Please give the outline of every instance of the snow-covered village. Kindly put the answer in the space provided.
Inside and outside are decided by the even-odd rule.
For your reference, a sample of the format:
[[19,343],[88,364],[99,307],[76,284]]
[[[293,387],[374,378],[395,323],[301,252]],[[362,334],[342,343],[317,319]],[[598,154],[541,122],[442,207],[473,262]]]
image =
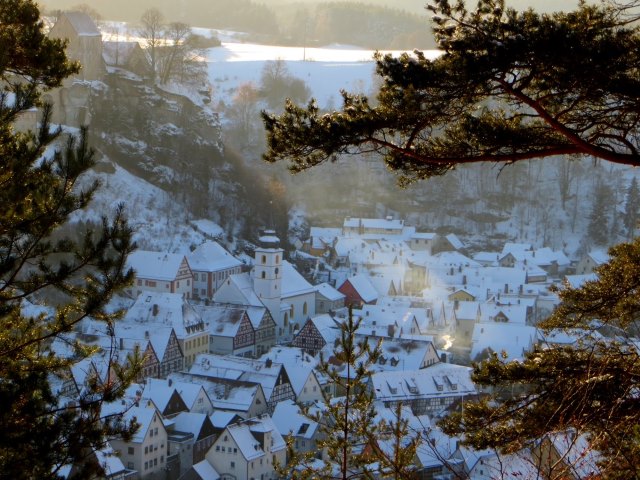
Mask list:
[[[554,404],[536,390],[529,369],[551,352],[595,351],[621,345],[616,352],[637,357],[640,330],[626,324],[638,286],[624,290],[632,273],[615,275],[616,259],[637,258],[616,244],[632,245],[640,226],[640,194],[635,166],[592,148],[586,158],[562,144],[556,154],[517,155],[480,164],[449,166],[436,173],[412,170],[410,156],[422,154],[417,146],[407,145],[404,157],[375,157],[406,131],[394,125],[360,151],[319,145],[297,164],[281,165],[264,153],[279,146],[270,115],[295,115],[287,99],[310,106],[301,114],[303,127],[322,123],[344,101],[345,114],[326,129],[336,138],[351,134],[332,130],[347,114],[369,108],[341,91],[374,97],[397,68],[390,57],[432,65],[444,54],[415,34],[425,54],[410,51],[398,40],[381,46],[313,43],[312,22],[306,18],[300,39],[283,32],[278,46],[260,42],[266,35],[157,20],[157,40],[146,10],[141,23],[100,18],[91,5],[73,9],[49,0],[39,27],[48,39],[62,40],[68,57],[79,64],[55,84],[42,74],[44,89],[27,109],[28,90],[10,83],[23,67],[0,67],[3,89],[0,112],[6,111],[17,145],[38,145],[31,169],[67,178],[59,191],[74,198],[37,218],[52,216],[50,229],[27,230],[24,211],[40,200],[25,194],[27,207],[6,207],[13,226],[0,228],[0,310],[4,329],[38,348],[34,358],[49,358],[42,391],[14,399],[1,385],[29,385],[4,358],[22,361],[22,351],[0,335],[0,392],[11,412],[26,398],[45,398],[49,414],[68,422],[49,441],[63,452],[52,460],[36,448],[24,448],[10,430],[27,431],[39,422],[1,419],[0,478],[102,478],[112,480],[268,480],[281,478],[462,480],[638,478],[606,476],[615,462],[611,438],[597,436],[612,427],[573,419],[605,415],[601,396],[575,412],[566,407],[590,389]],[[580,311],[580,299],[562,295],[591,287],[599,292],[626,291],[619,303],[595,301]],[[484,427],[465,419],[482,411],[496,414],[486,423],[511,441],[503,449],[482,436]],[[59,152],[83,147],[86,138],[92,149],[85,166],[77,167]],[[544,395],[572,382],[545,371]],[[549,369],[577,377],[591,367],[549,363]],[[614,405],[637,396],[637,380],[625,385]],[[553,417],[546,429],[521,414],[525,410]],[[618,380],[617,373],[595,371],[583,383]],[[51,464],[30,473],[24,465],[40,454]],[[100,428],[76,434],[72,427],[85,421]],[[30,137],[41,122],[57,133]],[[491,95],[474,100],[486,110],[493,108]],[[607,274],[615,280],[605,288],[598,280]],[[637,142],[611,139],[616,148]],[[0,29],[9,28],[0,5]],[[3,456],[13,441],[19,453]],[[625,422],[633,426],[637,417],[625,412]],[[21,7],[31,0],[9,0]],[[314,164],[318,150],[327,156]]]

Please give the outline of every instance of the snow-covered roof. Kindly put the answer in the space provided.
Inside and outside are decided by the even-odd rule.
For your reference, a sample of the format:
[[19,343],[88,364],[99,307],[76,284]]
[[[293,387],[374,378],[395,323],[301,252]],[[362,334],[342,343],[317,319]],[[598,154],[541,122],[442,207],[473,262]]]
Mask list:
[[168,281],[174,280],[178,274],[179,268],[185,258],[184,254],[165,253],[141,250],[137,250],[128,255],[127,261],[127,266],[134,269],[137,277],[142,278],[154,279]]
[[224,234],[224,229],[213,221],[206,219],[198,219],[190,222],[191,225],[197,230],[210,237],[216,237],[220,236]]
[[314,287],[318,294],[331,301],[338,301],[345,298],[345,295],[340,292],[328,283],[322,283]]
[[[253,282],[250,273],[243,273],[230,275],[223,286],[222,285],[214,295],[214,300],[217,302],[223,302],[230,301],[239,304],[263,307],[264,305],[256,294],[253,288]],[[233,298],[228,298],[227,296],[229,292],[228,290],[233,290]]]
[[263,415],[260,417],[255,417],[240,423],[229,425],[226,430],[238,446],[239,451],[247,461],[262,457],[265,453],[263,446],[252,433],[263,433],[270,432],[272,443],[270,447],[271,453],[276,452],[285,448],[286,444],[282,436],[268,415]]
[[610,258],[609,254],[606,251],[602,250],[593,250],[587,255],[593,260],[596,265],[601,265],[605,263],[609,262]]
[[198,246],[194,251],[187,255],[188,262],[193,271],[204,272],[216,272],[242,266],[243,264],[215,241],[208,241]]
[[284,436],[291,434],[297,437],[301,437],[307,439],[312,439],[318,428],[318,423],[307,417],[302,414],[300,407],[291,400],[285,400],[277,404],[272,415],[272,419],[280,434]]
[[186,331],[203,323],[201,318],[197,311],[183,298],[182,294],[173,293],[145,292],[138,297],[134,303],[128,310],[124,317],[123,322],[146,325],[146,329],[153,328],[150,324],[159,324],[166,327],[173,327],[178,337],[182,338],[190,334]]
[[205,459],[197,463],[192,466],[194,472],[198,475],[201,480],[220,480],[220,475],[210,463]]
[[433,398],[476,394],[476,388],[470,377],[472,368],[446,363],[437,363],[425,369],[410,371],[376,372],[370,377],[375,395],[378,400],[407,400],[426,397]]
[[478,315],[479,302],[475,301],[463,302],[459,302],[455,311],[456,318],[459,320],[473,320],[475,321]]
[[377,299],[379,295],[377,291],[372,284],[368,276],[364,274],[357,274],[346,279],[356,291],[363,301],[367,302],[371,302]]
[[277,346],[272,348],[266,353],[261,356],[260,360],[266,362],[267,359],[282,364],[286,371],[290,382],[296,396],[301,394],[306,383],[311,375],[314,375],[314,369],[318,364],[318,360],[298,348],[281,346]]
[[69,21],[78,35],[81,36],[96,36],[101,37],[101,34],[96,25],[93,21],[86,13],[78,11],[72,11],[68,12],[62,12],[62,15],[66,17]]
[[576,289],[582,287],[586,282],[595,281],[598,279],[598,275],[595,273],[589,273],[591,274],[573,275],[565,275],[564,279],[570,287]]
[[195,439],[197,440],[204,424],[209,417],[203,413],[185,412],[181,412],[171,419],[174,425],[174,429],[181,432],[192,433]]
[[520,324],[504,323],[479,323],[474,325],[470,358],[474,360],[478,354],[488,349],[498,353],[503,352],[507,353],[509,361],[513,360],[522,359],[524,354],[531,349],[536,342],[537,332],[535,327]]
[[420,239],[431,240],[435,238],[437,234],[433,232],[415,232],[411,235],[410,239]]
[[531,244],[521,243],[510,242],[506,242],[503,247],[501,254],[502,257],[508,253],[513,253],[522,254],[526,251],[530,251],[534,248]]
[[397,220],[390,218],[381,219],[361,218],[349,218],[344,219],[343,228],[358,228],[362,226],[365,229],[379,229],[401,231],[404,226],[404,220]]
[[501,314],[507,317],[509,323],[525,324],[527,319],[527,306],[522,304],[508,304],[500,302],[502,303],[484,303],[480,304],[480,322],[492,322],[497,316]]
[[283,300],[290,297],[314,292],[314,288],[288,261],[282,261],[282,276],[281,295]]
[[172,373],[171,378],[186,382],[192,382],[202,386],[205,390],[210,399],[215,410],[223,410],[235,412],[247,412],[253,404],[255,398],[262,389],[260,384],[222,378],[217,378],[188,373]]
[[229,304],[217,304],[213,305],[198,305],[194,307],[198,312],[206,323],[210,335],[221,337],[235,337],[237,333],[245,314],[245,307]]
[[225,356],[213,354],[199,354],[190,369],[189,373],[204,377],[225,379],[230,380],[240,380],[245,382],[260,383],[267,399],[269,399],[274,388],[279,375],[283,367],[282,363],[254,360],[249,358],[233,356]]
[[463,249],[464,245],[462,241],[458,238],[458,236],[452,233],[451,234],[447,234],[445,237],[452,246],[457,250]]

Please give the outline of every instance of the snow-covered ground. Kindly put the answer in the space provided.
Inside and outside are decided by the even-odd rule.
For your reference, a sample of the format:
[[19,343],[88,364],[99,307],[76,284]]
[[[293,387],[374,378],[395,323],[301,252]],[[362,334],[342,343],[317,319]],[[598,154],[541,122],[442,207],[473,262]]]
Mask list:
[[[287,47],[225,41],[220,47],[209,49],[207,57],[209,80],[214,89],[213,99],[228,101],[229,97],[240,84],[251,82],[258,86],[265,63],[278,60],[284,61],[290,74],[306,83],[321,108],[331,104],[338,106],[340,101],[340,90],[344,89],[353,92],[370,93],[372,89],[375,66],[373,57],[375,52],[345,45],[332,45],[321,48]],[[388,51],[394,55],[400,55],[402,51]],[[434,56],[438,53],[433,51],[428,54]]]

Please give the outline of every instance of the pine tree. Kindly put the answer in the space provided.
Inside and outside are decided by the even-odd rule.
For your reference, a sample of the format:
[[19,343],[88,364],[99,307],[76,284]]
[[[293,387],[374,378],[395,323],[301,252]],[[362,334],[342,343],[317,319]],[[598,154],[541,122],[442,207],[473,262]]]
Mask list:
[[[443,425],[449,434],[464,433],[464,442],[478,448],[496,447],[508,451],[517,451],[548,432],[571,430],[588,436],[593,448],[601,453],[600,465],[604,478],[627,479],[640,479],[640,410],[637,399],[640,374],[640,361],[636,340],[640,330],[640,269],[640,240],[610,248],[611,261],[597,269],[598,279],[586,283],[580,288],[564,288],[559,292],[563,304],[540,326],[546,330],[561,329],[580,334],[581,340],[573,346],[540,347],[531,353],[521,362],[511,362],[495,355],[489,360],[475,366],[472,380],[504,395],[497,403],[487,399],[479,403],[465,402],[465,411],[449,417]],[[513,397],[507,394],[514,385],[523,387],[523,394]],[[597,333],[604,332],[609,337],[603,337]]]
[[[436,0],[427,8],[433,12],[433,28],[442,54],[433,59],[420,52],[399,56],[377,55],[377,72],[384,80],[375,104],[363,96],[344,92],[342,111],[322,112],[313,100],[305,108],[288,102],[281,116],[263,112],[268,144],[265,161],[290,161],[290,171],[298,172],[342,156],[379,152],[388,167],[401,174],[401,184],[448,173],[459,165],[480,162],[511,163],[549,157],[563,163],[568,155],[596,158],[623,165],[640,166],[638,149],[640,98],[638,1],[592,3],[580,2],[575,11],[546,14],[507,8],[502,0],[480,0],[472,10],[462,1]],[[542,327],[549,329],[572,329],[583,337],[576,345],[540,347],[519,362],[510,362],[495,354],[475,367],[474,380],[497,394],[477,403],[465,401],[465,410],[444,420],[445,430],[477,448],[495,447],[508,452],[520,451],[550,432],[569,430],[585,435],[599,453],[603,478],[640,479],[640,409],[638,402],[640,370],[637,341],[640,312],[640,241],[611,248],[612,261],[598,270],[599,279],[579,289],[565,288],[560,293],[562,304]],[[598,326],[608,335],[603,338],[594,332]]]
[[[338,395],[335,399],[325,396],[325,402],[318,412],[306,415],[320,426],[321,439],[317,443],[318,449],[326,453],[328,461],[319,469],[313,452],[303,455],[297,454],[289,441],[288,465],[279,466],[279,474],[286,478],[301,479],[338,479],[342,480],[371,478],[416,479],[414,463],[416,450],[420,437],[419,433],[409,432],[408,423],[402,416],[398,405],[395,422],[377,422],[373,395],[368,386],[371,366],[376,363],[381,353],[380,343],[372,346],[365,340],[359,341],[356,335],[360,323],[350,308],[348,319],[340,325],[340,337],[330,359],[322,359],[318,370],[331,384]],[[383,438],[391,440],[392,449],[380,448],[378,441]]]
[[612,204],[612,191],[604,182],[599,182],[595,185],[592,200],[592,208],[589,217],[588,234],[591,241],[595,244],[601,246],[607,245],[610,236],[609,221],[609,209]]
[[[52,347],[55,339],[63,338],[77,323],[90,316],[112,325],[117,315],[106,312],[105,307],[112,295],[131,281],[132,274],[125,269],[126,256],[132,250],[131,231],[120,208],[112,220],[104,218],[98,228],[78,232],[80,240],[57,231],[73,214],[87,206],[98,185],[94,183],[83,189],[75,188],[77,179],[93,165],[93,152],[86,143],[86,130],[77,138],[64,136],[60,129],[52,130],[49,124],[50,107],[42,107],[42,122],[37,132],[17,133],[14,126],[21,113],[39,104],[41,91],[60,85],[65,77],[78,71],[78,65],[67,60],[63,42],[45,37],[37,6],[32,0],[3,0],[0,4],[0,199],[3,207],[0,213],[0,406],[0,477],[14,479],[55,478],[64,465],[77,465],[83,477],[93,465],[84,461],[93,448],[99,448],[110,435],[129,435],[136,426],[122,423],[119,417],[99,418],[102,401],[111,401],[122,395],[132,373],[114,364],[111,378],[106,381],[94,379],[74,405],[64,405],[49,383],[53,376],[65,377],[74,362],[94,352],[75,341],[70,344],[74,354],[71,358],[58,356]],[[52,315],[30,313],[25,307],[27,303],[45,301],[56,310]]]
[[281,116],[262,112],[268,139],[268,150],[264,156],[267,162],[289,161],[291,171],[300,171],[343,155],[356,155],[373,151],[380,153],[388,167],[399,172],[403,182],[445,174],[459,165],[480,162],[518,162],[522,160],[552,157],[563,163],[562,155],[590,156],[621,164],[640,165],[640,155],[637,150],[640,79],[637,68],[639,61],[640,27],[633,20],[634,10],[624,3],[581,3],[575,11],[541,15],[531,10],[521,12],[505,7],[504,0],[479,0],[476,9],[469,9],[463,1],[436,0],[428,7],[433,13],[433,29],[442,54],[433,59],[420,52],[399,56],[377,54],[377,73],[384,79],[375,103],[361,95],[344,92],[341,111],[322,112],[314,101],[303,107],[288,102]]
[[638,187],[638,182],[634,176],[628,188],[625,206],[625,210],[623,220],[624,225],[627,230],[628,237],[630,240],[634,238],[638,220],[638,212],[640,209],[640,190]]

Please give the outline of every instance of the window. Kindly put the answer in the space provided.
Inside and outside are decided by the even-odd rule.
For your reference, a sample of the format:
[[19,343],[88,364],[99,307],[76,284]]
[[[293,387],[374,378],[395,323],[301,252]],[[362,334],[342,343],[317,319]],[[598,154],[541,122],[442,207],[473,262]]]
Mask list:
[[266,255],[262,255],[262,259],[261,257],[262,262],[260,263],[265,264],[266,264]]
[[276,264],[280,262],[280,258],[279,255],[276,255]]
[[234,448],[233,451],[234,454],[238,453],[237,452],[237,448]]
[[148,460],[147,462],[146,460],[144,464],[144,468],[146,471],[149,467],[148,463],[149,464]]
[[133,447],[128,447],[128,454],[130,455],[134,455],[135,453],[135,448]]
[[187,286],[190,286],[190,281],[191,280],[187,279]]
[[148,454],[148,446],[145,446],[145,454]]
[[277,268],[275,268],[275,275],[277,276],[279,272],[279,269]]
[[137,280],[137,285],[140,286],[142,285],[142,280],[140,279]]
[[160,461],[161,464],[164,463],[164,456],[162,455],[161,454]]
[[180,281],[177,281],[176,283],[176,287],[179,288],[180,286]]
[[230,462],[230,467],[233,468],[235,468],[235,462],[233,461]]
[[204,273],[201,274],[201,279],[202,281],[206,281],[206,274]]
[[261,278],[264,279],[266,278],[266,273],[267,272],[263,271],[261,273]]
[[150,437],[153,437],[154,435],[153,429],[150,429]]
[[154,466],[157,466],[158,460],[156,457],[154,460]]
[[128,462],[127,464],[127,468],[131,470],[132,470],[136,467],[134,467],[134,463],[132,462]]
[[158,433],[158,428],[153,429],[155,430],[154,433],[157,437]]
[[216,451],[220,451],[220,446],[218,446],[220,445],[216,446]]
[[303,305],[303,315],[307,315],[308,307],[306,301]]

